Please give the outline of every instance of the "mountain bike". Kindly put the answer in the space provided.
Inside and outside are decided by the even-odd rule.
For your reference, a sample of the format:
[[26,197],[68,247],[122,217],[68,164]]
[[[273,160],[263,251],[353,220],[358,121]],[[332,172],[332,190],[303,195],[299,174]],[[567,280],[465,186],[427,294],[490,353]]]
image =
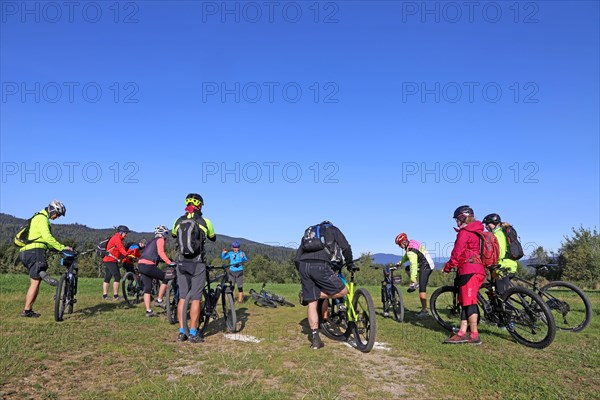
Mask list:
[[86,251],[78,252],[74,250],[64,250],[60,252],[61,256],[60,265],[64,266],[66,270],[61,276],[57,286],[54,298],[55,300],[55,304],[54,317],[57,322],[63,321],[65,310],[70,315],[73,311],[73,307],[77,300],[75,297],[77,293],[78,279],[78,269],[76,259],[80,256],[95,251],[95,249],[87,250]]
[[[495,324],[501,327],[505,327],[511,336],[519,343],[529,347],[541,349],[550,345],[554,339],[556,332],[556,325],[550,309],[542,299],[532,290],[518,286],[509,288],[501,296],[496,292],[494,283],[488,279],[482,286],[477,296],[479,313],[479,318],[490,324]],[[433,317],[443,327],[452,332],[457,332],[460,326],[461,318],[461,307],[458,303],[458,291],[457,282],[455,278],[455,284],[438,288],[432,295],[430,299],[430,305]]]
[[[233,288],[231,283],[228,279],[227,269],[231,266],[229,265],[214,266],[206,265],[206,282],[202,293],[201,308],[198,326],[198,335],[203,336],[205,332],[210,318],[215,320],[220,318],[218,307],[220,301],[221,303],[223,316],[226,325],[226,329],[230,332],[236,332],[237,319],[233,297]],[[189,336],[190,320],[191,294],[189,292],[185,299],[183,315],[185,315],[183,326],[185,331]],[[224,272],[211,279],[210,272],[217,269],[222,269]],[[217,283],[215,288],[211,288],[211,283]]]
[[353,336],[355,345],[358,350],[365,353],[371,351],[375,342],[376,330],[375,307],[370,293],[364,288],[355,289],[354,277],[358,268],[350,272],[350,280],[347,281],[340,268],[339,277],[348,289],[348,294],[342,298],[336,299],[322,299],[318,300],[317,308],[319,316],[319,326],[324,335],[333,340],[342,341],[349,341],[350,337]]
[[511,285],[523,284],[529,287],[543,299],[550,309],[554,317],[558,329],[573,332],[579,332],[588,326],[592,317],[592,309],[590,300],[579,287],[569,282],[561,281],[553,281],[540,288],[538,284],[538,276],[547,271],[552,267],[559,266],[555,264],[531,264],[527,266],[534,268],[535,272],[533,282],[528,281],[517,276],[511,276]]
[[[143,281],[137,265],[134,265],[134,272],[128,271],[123,277],[121,281],[121,287],[124,300],[131,305],[139,304],[143,298],[144,290]],[[161,282],[153,278],[151,293],[155,297],[158,293]]]
[[256,304],[263,307],[268,307],[275,308],[278,304],[293,307],[296,305],[284,299],[284,297],[265,291],[266,281],[262,285],[260,292],[256,292],[254,289],[250,289],[249,293],[253,298]]
[[179,294],[179,288],[177,282],[177,277],[173,278],[175,279],[169,280],[167,285],[167,289],[165,297],[166,307],[166,313],[167,319],[170,324],[176,324],[178,321],[177,309],[180,297]]
[[[388,267],[383,267],[383,274],[384,278],[381,284],[381,296],[383,307],[384,317],[390,316],[390,308],[391,310],[391,315],[395,321],[402,322],[404,318],[404,313],[405,313],[403,300],[401,292],[398,286],[402,283],[402,276],[394,276],[394,272],[399,268],[396,266],[390,266]],[[373,269],[380,269],[380,267],[372,266]]]

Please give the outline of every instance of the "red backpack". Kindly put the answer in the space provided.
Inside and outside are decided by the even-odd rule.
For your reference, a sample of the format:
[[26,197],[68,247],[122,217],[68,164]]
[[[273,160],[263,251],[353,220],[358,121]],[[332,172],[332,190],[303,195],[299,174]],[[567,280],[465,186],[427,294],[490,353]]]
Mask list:
[[499,244],[496,237],[493,233],[489,232],[485,232],[473,231],[480,239],[480,254],[482,263],[485,268],[489,268],[493,266],[498,264],[498,262],[500,251]]

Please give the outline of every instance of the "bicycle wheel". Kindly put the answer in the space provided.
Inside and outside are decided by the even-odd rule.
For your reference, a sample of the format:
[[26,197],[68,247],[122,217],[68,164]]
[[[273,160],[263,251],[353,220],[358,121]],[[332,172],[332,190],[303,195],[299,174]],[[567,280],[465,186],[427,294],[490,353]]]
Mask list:
[[360,288],[355,291],[352,304],[357,314],[357,319],[354,325],[354,336],[358,350],[365,353],[371,351],[375,342],[376,330],[375,307],[370,293],[366,289]]
[[454,286],[444,286],[435,290],[431,296],[430,301],[430,309],[435,320],[445,329],[452,332],[457,332],[460,326],[460,317],[461,309],[457,299],[457,291]]
[[590,301],[580,288],[568,282],[556,281],[548,284],[540,289],[539,294],[550,309],[554,317],[558,329],[575,332],[579,332],[588,326],[592,317],[592,310]]
[[166,313],[167,319],[170,324],[175,324],[178,322],[177,309],[179,301],[179,292],[178,287],[175,282],[175,280],[170,280],[167,285],[167,289],[165,297],[166,307]]
[[61,277],[57,286],[55,296],[55,306],[54,313],[55,321],[59,322],[63,320],[64,312],[67,298],[67,294],[68,286],[66,280],[66,272]]
[[[317,311],[319,316],[319,326],[324,335],[330,339],[340,341],[345,340],[349,337],[350,333],[346,308],[343,299],[318,299]],[[323,307],[327,307],[326,311]],[[326,318],[324,318],[324,314],[326,314]]]
[[393,311],[395,321],[399,322],[403,322],[404,318],[404,305],[402,295],[398,287],[394,287],[392,293],[392,298],[390,299],[391,307]]
[[504,316],[508,331],[515,340],[519,343],[529,347],[541,349],[550,345],[554,339],[556,331],[556,325],[551,311],[541,298],[531,290],[523,287],[511,287],[504,292],[502,299],[504,303]]
[[138,282],[135,278],[135,274],[131,272],[127,272],[122,279],[121,284],[122,294],[125,301],[126,302],[131,305],[138,304],[140,299],[140,291],[138,286]]
[[228,333],[229,332],[236,332],[237,318],[233,296],[231,293],[223,292],[221,298],[223,313],[225,320]]
[[[205,291],[203,291],[202,296],[202,300],[199,318],[198,323],[195,327],[200,335],[202,335],[206,329],[207,324],[210,317],[207,312],[207,295]],[[183,327],[187,335],[189,335],[189,330],[194,327],[191,325],[191,315],[190,313],[192,301],[191,298],[191,293],[188,293],[186,297],[184,302],[183,315]]]
[[282,297],[277,295],[272,295],[272,300],[281,305],[285,305],[287,306],[294,307],[296,306],[292,303],[287,301]]
[[278,307],[277,306],[277,303],[269,299],[267,299],[263,297],[259,297],[255,300],[255,304],[261,307],[274,308]]

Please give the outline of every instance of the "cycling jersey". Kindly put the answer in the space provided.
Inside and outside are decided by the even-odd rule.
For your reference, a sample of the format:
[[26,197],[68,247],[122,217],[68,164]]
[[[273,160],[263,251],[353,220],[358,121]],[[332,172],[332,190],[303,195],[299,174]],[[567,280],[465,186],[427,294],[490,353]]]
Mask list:
[[470,223],[464,227],[459,229],[455,228],[457,232],[457,237],[451,255],[450,259],[446,264],[446,268],[458,268],[458,275],[463,275],[475,273],[486,275],[486,272],[481,262],[480,249],[480,237],[474,232],[479,232],[483,233],[483,224],[477,220]]
[[50,221],[48,212],[44,208],[31,219],[28,238],[29,241],[35,239],[35,241],[24,246],[20,250],[20,252],[33,249],[44,249],[51,248],[61,252],[65,246],[56,240],[51,233]]
[[140,248],[138,244],[132,244],[127,250],[127,254],[125,258],[122,260],[123,264],[128,264],[133,265],[133,264],[136,260],[140,258],[141,254],[140,252]]
[[173,262],[169,259],[164,250],[165,238],[163,237],[153,238],[150,242],[149,241],[143,251],[137,265],[143,264],[150,265],[157,265],[161,260],[168,264]]
[[[507,241],[506,236],[503,230],[500,225],[493,230],[493,232],[497,239],[500,248],[498,264],[502,267],[506,269],[509,273],[513,274],[517,272],[517,267],[518,265],[516,261],[505,257],[507,248]],[[500,277],[504,275],[499,270],[497,273]]]
[[408,260],[410,263],[410,279],[412,283],[417,283],[417,275],[420,270],[424,269],[433,270],[434,268],[434,263],[425,246],[415,240],[410,240],[405,254],[398,264],[402,264]]
[[123,238],[119,232],[116,232],[109,240],[106,247],[108,255],[103,258],[103,262],[114,262],[127,255],[127,252],[122,242]]
[[233,251],[229,251],[229,252],[221,254],[221,259],[225,261],[229,257],[231,267],[230,268],[230,272],[238,272],[243,270],[242,262],[248,261],[244,251],[238,251],[237,253]]

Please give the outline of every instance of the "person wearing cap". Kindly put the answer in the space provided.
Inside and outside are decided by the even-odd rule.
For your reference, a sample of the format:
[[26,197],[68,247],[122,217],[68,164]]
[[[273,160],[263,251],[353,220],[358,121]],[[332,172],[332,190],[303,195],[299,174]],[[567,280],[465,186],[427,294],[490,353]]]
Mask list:
[[108,297],[108,289],[111,278],[114,278],[113,285],[113,300],[119,300],[119,295],[118,294],[121,277],[119,266],[120,259],[127,256],[127,251],[122,243],[124,239],[130,231],[128,227],[123,225],[119,225],[114,234],[109,240],[106,247],[107,255],[102,259],[105,267],[105,275],[103,283],[103,293],[102,298],[107,301]]
[[[461,324],[458,332],[443,342],[453,344],[468,343],[478,345],[482,343],[478,334],[478,323],[479,313],[477,305],[477,294],[486,277],[486,272],[481,259],[480,248],[480,235],[484,230],[483,224],[475,218],[473,209],[466,204],[455,209],[453,216],[457,225],[455,229],[457,236],[450,258],[443,268],[445,274],[457,268],[456,284],[458,288],[458,301],[461,306]],[[466,332],[469,327],[471,334],[467,337]]]
[[238,302],[242,303],[244,299],[243,286],[243,264],[241,263],[248,261],[248,259],[244,251],[240,251],[240,243],[234,240],[231,244],[232,250],[228,252],[225,248],[222,250],[221,259],[224,260],[229,259],[230,263],[229,273],[229,279],[238,290]]
[[72,250],[72,248],[64,245],[57,241],[51,233],[50,222],[66,215],[66,208],[63,203],[57,200],[53,200],[48,206],[35,214],[30,220],[28,234],[25,239],[26,243],[20,250],[19,259],[28,270],[30,281],[30,286],[27,292],[25,300],[25,309],[20,313],[21,317],[34,318],[40,317],[39,313],[34,312],[32,308],[39,292],[39,287],[42,279],[51,286],[57,286],[58,282],[46,273],[48,266],[46,254],[46,249],[52,249],[57,251]]
[[[217,240],[212,223],[208,218],[202,216],[202,207],[204,203],[202,196],[196,193],[189,193],[185,199],[185,214],[178,218],[175,222],[172,229],[172,235],[177,241],[177,266],[176,271],[180,297],[177,313],[180,326],[178,337],[179,342],[187,340],[193,343],[199,343],[204,341],[197,330],[200,315],[202,292],[206,282],[206,267],[204,243],[206,238],[213,242]],[[186,332],[183,326],[183,316],[185,300],[189,292],[191,300],[189,332]],[[191,237],[191,232],[198,232],[199,236]],[[190,224],[191,219],[196,225]]]
[[409,293],[414,292],[418,287],[421,306],[421,311],[417,313],[417,317],[425,317],[429,315],[427,308],[427,300],[426,287],[430,276],[434,268],[434,263],[425,246],[415,240],[409,240],[406,233],[399,233],[395,239],[395,243],[405,251],[405,254],[398,263],[399,266],[408,261],[411,264],[406,268],[411,282],[407,290]]

